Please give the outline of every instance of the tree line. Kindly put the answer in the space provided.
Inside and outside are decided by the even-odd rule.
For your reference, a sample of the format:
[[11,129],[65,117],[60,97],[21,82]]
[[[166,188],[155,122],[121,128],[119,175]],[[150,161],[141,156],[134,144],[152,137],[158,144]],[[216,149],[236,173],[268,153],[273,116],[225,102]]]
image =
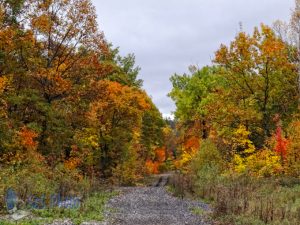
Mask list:
[[105,179],[121,184],[133,184],[146,172],[145,163],[155,161],[156,149],[163,146],[165,122],[157,108],[142,87],[142,80],[138,79],[139,67],[135,66],[135,58],[133,54],[123,57],[119,55],[118,48],[114,48],[105,38],[103,32],[99,30],[95,8],[89,0],[0,0],[0,150],[1,174],[0,183],[1,195],[8,186],[16,187],[25,195],[28,189],[40,190],[35,186],[44,183],[44,191],[65,186],[71,189],[87,179]]
[[175,114],[177,122],[178,134],[176,138],[181,157],[177,163],[179,167],[186,167],[197,154],[202,142],[208,139],[214,143],[219,150],[226,165],[226,172],[243,173],[248,172],[254,176],[263,177],[284,174],[299,177],[300,154],[299,149],[300,138],[299,134],[300,126],[299,120],[300,98],[300,64],[299,60],[300,50],[299,40],[300,34],[300,1],[296,1],[296,6],[292,14],[290,23],[276,21],[273,27],[262,24],[250,34],[240,31],[229,45],[221,45],[217,51],[211,65],[201,68],[190,66],[189,73],[180,75],[176,74],[171,77],[173,88],[169,95],[174,101],[177,107]]

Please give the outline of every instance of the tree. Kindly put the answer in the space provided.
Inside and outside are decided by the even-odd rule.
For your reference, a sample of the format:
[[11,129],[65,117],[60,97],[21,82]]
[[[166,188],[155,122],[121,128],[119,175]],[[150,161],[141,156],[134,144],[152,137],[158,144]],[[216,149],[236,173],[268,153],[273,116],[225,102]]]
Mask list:
[[100,165],[101,170],[105,177],[108,177],[112,175],[112,169],[122,162],[123,157],[128,153],[137,136],[139,136],[141,131],[141,126],[143,114],[150,106],[146,99],[145,93],[127,86],[123,86],[119,83],[110,81],[103,80],[95,83],[90,91],[90,96],[88,96],[94,100],[90,103],[90,108],[88,113],[88,117],[90,122],[90,126],[95,128],[95,131],[99,141]]
[[[297,72],[298,74],[297,78],[298,86],[298,95],[300,92],[300,2],[299,0],[295,0],[295,8],[293,9],[291,17],[289,23],[283,21],[277,20],[274,24],[274,32],[275,30],[277,36],[288,45],[289,54],[290,58],[295,64],[297,68]],[[299,97],[299,101],[300,103],[300,99]]]
[[209,123],[208,118],[209,111],[206,110],[205,105],[209,103],[211,94],[217,92],[222,84],[222,77],[218,76],[217,72],[217,68],[211,67],[205,67],[200,70],[195,70],[191,76],[185,74],[181,76],[176,74],[170,78],[173,85],[173,88],[169,95],[175,102],[177,109],[175,115],[181,123],[185,123],[189,127],[200,127],[199,134],[205,140],[208,136]]
[[[231,95],[236,97],[235,104],[241,105],[245,108],[249,107],[255,109],[261,116],[260,127],[263,132],[262,134],[265,138],[270,136],[275,127],[272,119],[276,114],[280,114],[282,118],[287,124],[290,116],[297,110],[297,100],[298,100],[296,67],[291,61],[289,57],[287,45],[279,38],[275,34],[270,27],[262,25],[260,30],[256,28],[254,32],[251,36],[242,31],[228,47],[223,45],[216,53],[215,63],[224,68],[223,76],[226,78],[231,91]],[[257,144],[261,146],[263,143],[263,139],[262,142]]]
[[[135,66],[135,58],[133,54],[123,57],[119,55],[118,48],[113,49],[112,45],[107,43],[102,32],[98,28],[95,9],[90,0],[26,0],[22,1],[8,0],[0,0],[0,143],[0,157],[9,154],[17,158],[22,147],[32,145],[50,171],[54,169],[80,172],[90,176],[102,175],[107,178],[114,176],[124,182],[129,183],[136,179],[143,171],[143,166],[148,155],[152,155],[157,147],[161,147],[163,140],[162,129],[164,125],[161,114],[142,88],[142,80],[138,79],[139,67]],[[22,154],[22,160],[26,160],[26,154]]]
[[147,103],[151,106],[150,107],[144,114],[142,119],[141,138],[141,142],[143,150],[141,157],[145,160],[149,158],[154,157],[153,156],[155,149],[164,145],[164,138],[163,129],[165,126],[165,124],[162,118],[161,114],[150,98],[149,98]]
[[[292,15],[290,23],[292,30],[292,42],[295,46],[297,50],[298,72],[298,91],[300,94],[300,2],[299,0],[295,0],[295,8],[292,14]],[[299,100],[300,102],[300,97]]]
[[18,19],[17,19],[22,10],[23,9],[25,0],[1,0],[0,3],[0,16],[2,24],[1,23],[1,28],[4,28],[5,26],[16,25],[18,24]]

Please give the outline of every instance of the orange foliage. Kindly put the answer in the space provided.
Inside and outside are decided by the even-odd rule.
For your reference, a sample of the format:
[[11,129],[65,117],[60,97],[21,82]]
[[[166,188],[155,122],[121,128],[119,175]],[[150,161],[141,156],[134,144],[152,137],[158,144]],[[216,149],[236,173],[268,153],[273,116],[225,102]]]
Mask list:
[[41,32],[49,32],[51,28],[52,24],[51,22],[51,18],[45,14],[42,15],[38,17],[33,19],[32,22],[32,26]]
[[21,143],[24,148],[29,149],[35,149],[37,147],[37,143],[34,139],[38,137],[38,134],[37,134],[33,131],[27,128],[28,127],[23,127],[19,133],[19,135],[21,138]]
[[81,159],[77,157],[73,157],[64,162],[65,169],[66,168],[70,170],[73,170],[77,168],[80,164],[81,163]]
[[155,151],[155,159],[153,160],[148,159],[145,164],[146,168],[147,168],[147,172],[151,174],[159,174],[160,171],[159,170],[160,166],[164,163],[167,158],[166,151],[167,151],[165,146],[163,147],[157,148]]
[[145,165],[147,169],[148,173],[153,174],[159,174],[159,164],[158,162],[154,162],[151,160],[147,160]]
[[184,145],[185,149],[190,149],[194,150],[197,149],[195,150],[199,149],[200,145],[200,141],[198,137],[193,136],[189,137],[185,142]]
[[156,151],[156,157],[155,157],[157,162],[162,163],[166,160],[166,148],[164,147],[160,148],[159,147]]
[[3,92],[6,84],[6,79],[2,77],[0,77],[0,94]]

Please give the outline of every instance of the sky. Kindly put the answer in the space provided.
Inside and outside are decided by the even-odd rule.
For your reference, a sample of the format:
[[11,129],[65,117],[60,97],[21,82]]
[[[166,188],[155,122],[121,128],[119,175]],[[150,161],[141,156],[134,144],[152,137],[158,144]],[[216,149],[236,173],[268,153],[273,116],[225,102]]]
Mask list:
[[167,95],[172,88],[169,78],[175,73],[179,74],[188,73],[188,66],[193,65],[200,67],[207,65],[211,65],[211,61],[214,57],[214,52],[218,50],[220,44],[229,44],[240,30],[240,24],[242,24],[242,29],[247,32],[252,32],[254,27],[258,26],[262,23],[270,25],[278,19],[288,21],[294,4],[294,0],[92,0],[97,9],[99,28],[103,31],[108,42],[110,42],[116,47],[120,47],[120,54],[124,56],[130,53],[134,53],[136,57],[136,64],[141,67],[139,78],[144,80],[144,88],[151,97],[161,112],[165,116],[170,116],[175,110],[175,105]]

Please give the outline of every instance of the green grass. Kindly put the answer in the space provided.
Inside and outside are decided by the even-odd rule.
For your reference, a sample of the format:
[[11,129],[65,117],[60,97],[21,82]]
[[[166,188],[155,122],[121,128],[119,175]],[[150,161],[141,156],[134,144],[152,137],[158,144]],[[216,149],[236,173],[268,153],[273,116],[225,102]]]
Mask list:
[[206,215],[207,213],[208,212],[203,209],[198,207],[194,207],[196,208],[192,208],[191,210],[193,214],[200,216]]
[[43,225],[49,223],[53,222],[52,221],[52,220],[43,219],[37,220],[31,220],[25,219],[27,220],[22,220],[18,222],[16,222],[0,220],[0,225]]
[[166,190],[169,194],[174,195],[176,194],[176,188],[175,187],[171,185],[167,185],[166,188]]
[[[64,209],[58,208],[38,210],[32,210],[32,214],[38,219],[32,221],[24,220],[18,222],[18,224],[27,225],[42,225],[46,223],[52,222],[58,219],[71,219],[73,223],[78,224],[83,222],[96,221],[102,222],[104,218],[104,214],[105,206],[108,200],[118,194],[115,192],[99,192],[93,194],[89,197],[82,203],[80,208],[76,209]],[[15,225],[15,222],[7,221],[0,221],[0,225]]]

